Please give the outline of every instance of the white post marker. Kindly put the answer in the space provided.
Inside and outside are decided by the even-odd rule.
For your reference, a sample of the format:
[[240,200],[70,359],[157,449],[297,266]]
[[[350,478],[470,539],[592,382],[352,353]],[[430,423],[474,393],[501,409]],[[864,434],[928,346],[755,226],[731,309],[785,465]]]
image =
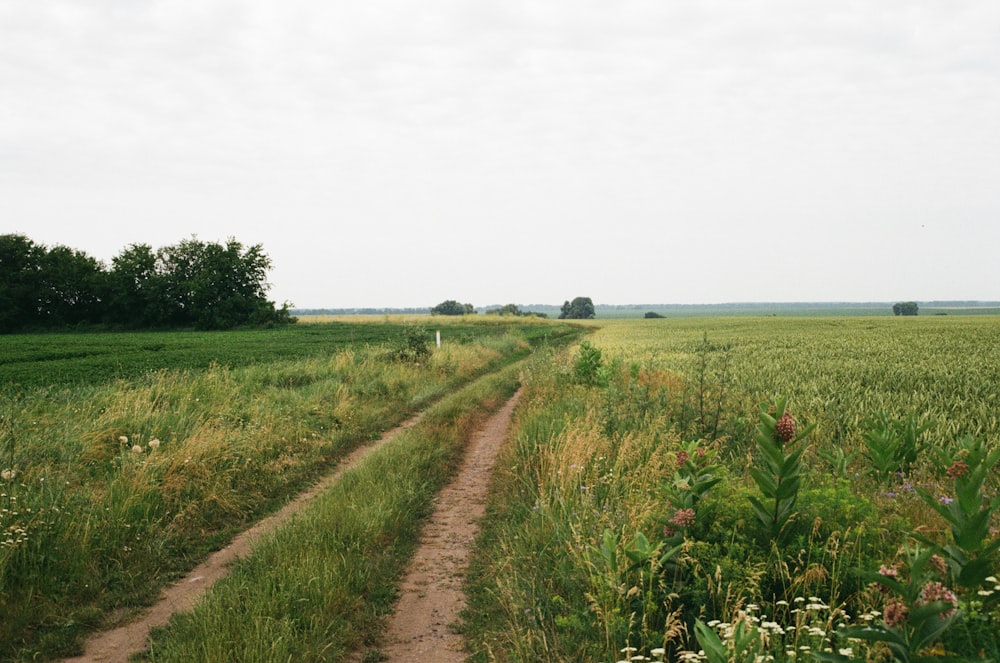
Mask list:
[[439,350],[441,347],[441,334],[440,330],[436,330],[436,345]]

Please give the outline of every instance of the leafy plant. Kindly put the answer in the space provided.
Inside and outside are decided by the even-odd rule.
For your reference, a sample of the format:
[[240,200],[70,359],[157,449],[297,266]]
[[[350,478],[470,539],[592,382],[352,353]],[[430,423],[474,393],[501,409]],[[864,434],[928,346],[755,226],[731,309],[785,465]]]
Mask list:
[[[848,627],[838,630],[839,639],[845,642],[854,639],[862,641],[882,643],[891,654],[892,660],[907,663],[916,663],[941,659],[925,652],[938,641],[957,617],[957,596],[936,579],[936,548],[908,548],[908,577],[902,580],[897,569],[884,567],[877,573],[865,573],[861,575],[881,589],[886,598],[882,610],[882,623]],[[838,653],[829,652],[814,654],[816,660],[838,662],[851,661],[851,657]]]
[[921,441],[922,435],[934,425],[931,420],[919,425],[916,415],[911,415],[903,419],[893,420],[883,413],[866,421],[867,429],[863,436],[866,458],[875,474],[883,479],[893,476],[896,472],[908,473],[916,462],[920,454],[928,447],[929,443]]
[[807,446],[801,442],[814,430],[815,424],[810,425],[800,432],[792,416],[786,412],[786,397],[777,399],[770,408],[765,404],[761,404],[755,438],[759,454],[757,465],[748,469],[762,496],[750,496],[750,500],[758,519],[774,540],[779,540],[785,527],[793,514],[802,480],[801,457]]
[[[949,525],[952,542],[942,547],[958,583],[967,588],[974,589],[984,585],[987,577],[991,575],[1000,546],[1000,536],[989,540],[991,519],[1000,506],[1000,495],[987,499],[983,489],[984,483],[1000,460],[1000,448],[987,450],[982,440],[969,436],[960,441],[961,449],[946,472],[947,476],[954,480],[955,497],[937,496],[923,489],[916,489],[923,501],[938,513]],[[923,536],[913,535],[925,543],[932,543]]]
[[574,377],[578,383],[591,386],[601,383],[602,351],[587,341],[583,341],[580,345],[577,359],[574,364]]

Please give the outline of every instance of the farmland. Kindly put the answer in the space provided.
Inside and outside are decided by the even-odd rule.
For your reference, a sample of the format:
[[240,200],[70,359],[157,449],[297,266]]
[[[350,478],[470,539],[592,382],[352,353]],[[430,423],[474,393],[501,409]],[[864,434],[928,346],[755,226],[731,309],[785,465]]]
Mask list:
[[741,660],[914,660],[917,656],[956,655],[968,661],[996,657],[1000,648],[998,540],[1000,331],[997,318],[767,318],[609,321],[560,362],[535,367],[528,381],[516,439],[500,464],[492,511],[482,538],[467,627],[476,661],[579,660]]
[[[185,332],[61,333],[9,335],[2,337],[0,356],[0,386],[6,389],[32,386],[57,387],[99,383],[116,379],[133,379],[153,370],[205,369],[213,364],[235,367],[328,355],[344,348],[368,344],[401,343],[407,329],[420,333],[428,343],[433,340],[434,329],[444,329],[444,338],[465,342],[477,337],[503,334],[509,327],[496,321],[473,323],[438,318],[433,321],[434,327],[419,324],[420,319],[387,319],[363,322],[327,321],[320,324],[306,323],[273,329],[217,332]],[[518,330],[531,340],[559,331],[537,325],[521,324]]]
[[382,322],[350,325],[320,324],[271,331],[204,334],[47,335],[4,338],[0,468],[3,472],[0,508],[0,659],[43,658],[75,652],[83,632],[124,618],[153,599],[161,586],[315,479],[348,451],[472,380],[526,355],[532,346],[580,332],[565,324],[511,324],[485,320],[474,323],[440,321],[444,343],[434,350],[433,333],[419,325]]
[[[335,660],[363,640],[371,647],[433,490],[453,471],[474,409],[524,386],[512,436],[500,462],[469,586],[471,604],[463,627],[474,661],[616,661],[643,655],[650,660],[909,660],[951,655],[974,661],[1000,657],[999,499],[1000,485],[1000,319],[987,315],[913,317],[741,317],[602,320],[587,323],[593,333],[568,349],[545,339],[579,340],[579,329],[551,321],[510,325],[491,320],[442,328],[447,343],[416,361],[408,351],[416,324],[382,320],[204,337],[123,336],[118,364],[95,336],[51,337],[49,364],[26,343],[2,367],[30,377],[4,391],[3,494],[3,657],[28,659],[73,651],[81,632],[125,617],[151,599],[158,586],[307,484],[349,450],[413,412],[536,347],[531,357],[431,416],[429,426],[331,494],[296,527],[278,536],[195,611],[155,640],[152,660],[188,660],[196,650],[236,657],[225,643],[241,643],[240,660]],[[144,364],[156,352],[177,352],[169,368]],[[76,373],[71,366],[92,356],[97,363]],[[166,345],[144,353],[143,342]],[[36,374],[49,366],[51,384]]]

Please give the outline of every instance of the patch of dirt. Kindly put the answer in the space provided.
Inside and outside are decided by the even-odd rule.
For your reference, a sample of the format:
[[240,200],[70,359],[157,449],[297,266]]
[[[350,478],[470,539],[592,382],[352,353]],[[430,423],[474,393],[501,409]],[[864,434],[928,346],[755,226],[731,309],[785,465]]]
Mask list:
[[393,663],[451,663],[466,659],[464,640],[453,628],[466,601],[462,585],[481,518],[484,514],[491,475],[500,449],[506,439],[513,411],[519,396],[519,391],[505,406],[488,420],[472,439],[457,477],[438,494],[436,508],[422,532],[418,547],[400,589],[401,594],[379,652]]
[[65,659],[63,663],[128,663],[130,655],[146,651],[150,632],[153,628],[166,625],[171,615],[176,611],[189,610],[211,585],[228,573],[230,567],[237,559],[248,556],[258,538],[280,526],[309,502],[336,482],[343,472],[355,466],[367,455],[419,421],[421,415],[417,415],[385,434],[375,443],[356,449],[345,457],[333,472],[299,495],[276,512],[234,538],[230,544],[215,552],[178,582],[165,589],[157,603],[135,620],[119,627],[96,634],[87,640],[81,656]]

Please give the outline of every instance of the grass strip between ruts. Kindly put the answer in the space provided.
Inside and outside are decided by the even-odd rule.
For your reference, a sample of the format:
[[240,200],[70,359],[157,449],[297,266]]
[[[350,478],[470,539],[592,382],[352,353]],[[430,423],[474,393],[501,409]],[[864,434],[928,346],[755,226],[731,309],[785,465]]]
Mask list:
[[477,381],[431,408],[419,423],[373,453],[357,467],[345,472],[340,481],[281,529],[263,538],[251,556],[235,565],[230,575],[215,585],[190,613],[176,615],[168,626],[154,633],[148,661],[232,661],[251,662],[341,660],[348,651],[376,643],[385,616],[391,613],[399,579],[416,544],[422,521],[429,515],[434,496],[457,470],[464,448],[474,429],[516,391],[520,367],[515,365]]

